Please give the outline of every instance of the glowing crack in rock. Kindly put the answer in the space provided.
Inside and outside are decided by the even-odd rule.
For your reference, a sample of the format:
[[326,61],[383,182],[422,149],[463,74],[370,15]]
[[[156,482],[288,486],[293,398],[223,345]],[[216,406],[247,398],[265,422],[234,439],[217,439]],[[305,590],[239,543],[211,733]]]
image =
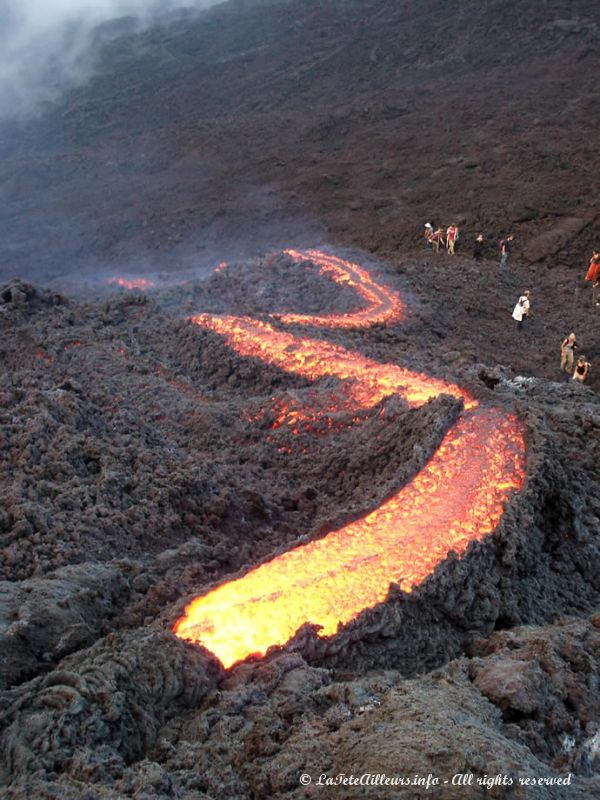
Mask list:
[[[192,601],[174,629],[179,637],[203,644],[227,667],[252,654],[263,655],[272,645],[285,645],[306,622],[320,627],[320,636],[330,636],[365,610],[385,600],[392,582],[409,592],[431,574],[452,550],[461,556],[472,541],[481,540],[496,528],[510,495],[520,489],[525,475],[525,448],[521,423],[512,415],[495,408],[480,408],[478,402],[460,387],[393,364],[383,364],[325,341],[304,338],[276,329],[272,324],[244,317],[203,315],[193,318],[197,325],[218,332],[239,355],[254,357],[284,370],[313,379],[332,375],[350,382],[345,391],[356,409],[370,409],[387,396],[398,394],[413,408],[444,392],[463,401],[465,411],[457,423],[449,430],[434,455],[414,479],[370,513],[320,539],[297,547]],[[403,307],[397,293],[375,283],[367,271],[353,264],[317,251],[285,251],[297,263],[309,260],[337,281],[353,285],[369,306],[351,314],[312,317],[292,314],[277,316],[280,321],[332,327],[359,327],[403,318]]]

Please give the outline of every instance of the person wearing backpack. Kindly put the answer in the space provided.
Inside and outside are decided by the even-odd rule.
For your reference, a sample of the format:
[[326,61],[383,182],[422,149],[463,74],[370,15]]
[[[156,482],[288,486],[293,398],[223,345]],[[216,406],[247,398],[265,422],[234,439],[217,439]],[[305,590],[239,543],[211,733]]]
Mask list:
[[529,295],[530,297],[530,291],[526,290],[519,298],[511,316],[517,321],[517,327],[520,331],[522,327],[523,321],[529,314],[530,304]]
[[514,236],[511,234],[504,239],[500,240],[499,244],[500,248],[501,256],[500,265],[500,269],[504,269],[507,267],[510,253]]
[[443,231],[441,228],[437,228],[433,234],[431,241],[434,252],[439,253],[441,245],[442,247],[444,243],[443,235]]
[[424,235],[425,245],[427,249],[432,248],[432,240],[434,233],[434,229],[431,223],[427,222],[424,227]]
[[574,352],[577,348],[575,333],[571,332],[568,337],[564,339],[561,345],[561,364],[560,366],[561,370],[571,375],[573,370],[574,358]]

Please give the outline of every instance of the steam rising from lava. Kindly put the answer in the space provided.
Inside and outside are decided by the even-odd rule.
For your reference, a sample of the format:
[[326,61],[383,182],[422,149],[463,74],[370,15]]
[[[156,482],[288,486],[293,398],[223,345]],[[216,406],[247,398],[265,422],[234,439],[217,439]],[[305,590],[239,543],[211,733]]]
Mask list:
[[[264,654],[271,645],[283,645],[307,622],[320,627],[320,636],[335,635],[339,625],[347,624],[365,610],[385,600],[392,581],[408,592],[423,581],[453,550],[460,556],[472,541],[480,540],[496,528],[509,495],[520,489],[524,478],[524,444],[522,426],[514,416],[493,408],[481,409],[477,401],[459,387],[392,364],[381,364],[337,345],[277,330],[273,325],[245,317],[204,315],[193,318],[197,324],[222,334],[229,346],[241,355],[256,357],[281,369],[313,379],[333,375],[351,382],[349,394],[356,410],[370,409],[386,397],[396,393],[415,407],[444,392],[464,401],[465,412],[457,424],[447,433],[438,450],[413,481],[367,515],[322,538],[292,550],[193,601],[174,628],[179,637],[204,644],[228,667],[251,654]],[[317,251],[286,253],[298,264],[308,259],[334,280],[351,284],[369,305],[351,314],[312,317],[293,314],[279,316],[279,321],[333,327],[359,327],[401,319],[405,311],[396,292],[375,283],[367,271],[354,264]]]

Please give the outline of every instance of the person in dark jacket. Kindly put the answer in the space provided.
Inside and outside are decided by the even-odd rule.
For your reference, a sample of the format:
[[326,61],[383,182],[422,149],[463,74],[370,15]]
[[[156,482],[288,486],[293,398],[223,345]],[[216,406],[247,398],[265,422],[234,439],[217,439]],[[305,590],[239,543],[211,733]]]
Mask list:
[[577,362],[573,376],[573,380],[579,382],[584,383],[587,381],[589,374],[591,365],[590,364],[583,355],[577,358]]
[[483,257],[484,245],[484,236],[480,233],[475,240],[473,251],[473,256],[476,261],[480,261]]
[[500,264],[500,268],[503,269],[507,267],[510,254],[514,237],[511,233],[505,239],[501,240],[500,245],[501,257]]

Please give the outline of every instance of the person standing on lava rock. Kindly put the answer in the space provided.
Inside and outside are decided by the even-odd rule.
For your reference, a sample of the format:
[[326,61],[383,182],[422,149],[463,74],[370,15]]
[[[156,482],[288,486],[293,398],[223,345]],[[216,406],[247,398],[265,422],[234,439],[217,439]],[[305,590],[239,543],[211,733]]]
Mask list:
[[589,376],[591,366],[589,362],[587,362],[586,357],[582,355],[577,359],[577,363],[573,375],[573,380],[578,382],[585,383]]
[[594,305],[600,305],[600,251],[593,251],[588,270],[585,277],[585,281],[591,281],[593,286],[592,299]]
[[440,246],[444,244],[443,234],[443,230],[441,228],[437,228],[433,234],[431,239],[432,243],[433,250],[439,254]]
[[500,240],[500,253],[501,251],[500,269],[504,269],[507,267],[510,253],[512,248],[512,244],[514,237],[511,233],[504,239]]
[[424,227],[424,236],[426,248],[432,247],[433,238],[434,234],[434,230],[432,224],[428,222]]
[[522,329],[523,320],[528,316],[530,307],[530,301],[529,299],[530,293],[527,289],[519,298],[511,316],[517,321],[517,328]]
[[476,261],[480,261],[483,257],[484,245],[484,237],[481,233],[476,237],[473,252],[473,256]]
[[564,339],[561,345],[561,370],[571,375],[573,370],[574,358],[574,352],[577,347],[575,333],[571,332],[568,337]]
[[459,234],[458,229],[456,225],[452,225],[447,228],[446,234],[446,240],[447,252],[454,255],[456,242],[458,241]]

